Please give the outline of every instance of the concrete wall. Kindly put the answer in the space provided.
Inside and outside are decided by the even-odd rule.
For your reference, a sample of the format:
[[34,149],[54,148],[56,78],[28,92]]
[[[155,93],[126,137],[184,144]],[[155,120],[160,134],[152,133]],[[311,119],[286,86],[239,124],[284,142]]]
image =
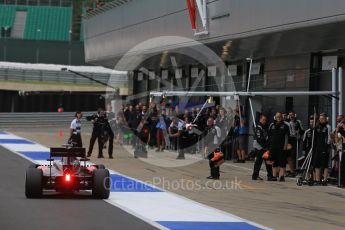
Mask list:
[[14,62],[33,63],[57,64],[70,65],[85,65],[84,48],[82,42],[69,42],[47,41],[22,40],[20,39],[6,39],[2,38],[0,41],[0,61]]

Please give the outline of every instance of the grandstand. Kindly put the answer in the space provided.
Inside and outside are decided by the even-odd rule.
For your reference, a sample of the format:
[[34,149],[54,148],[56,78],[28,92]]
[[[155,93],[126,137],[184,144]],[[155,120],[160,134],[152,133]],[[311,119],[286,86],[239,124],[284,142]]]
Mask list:
[[9,5],[24,5],[43,6],[67,6],[71,7],[73,4],[73,2],[79,2],[81,1],[71,0],[0,0],[0,4]]
[[109,0],[98,1],[94,0],[75,1],[69,0],[38,0],[34,1],[30,0],[0,0],[0,26],[1,32],[0,37],[34,40],[63,41],[78,40],[83,41],[82,18],[80,17],[88,11],[95,9],[111,1]]
[[[0,27],[6,27],[12,29],[12,34],[7,35],[6,37],[20,38],[24,39],[43,40],[66,41],[70,40],[72,13],[72,7],[55,7],[51,6],[47,7],[27,6],[4,5],[0,5]],[[20,31],[15,34],[14,31]],[[5,35],[2,32],[2,37]]]
[[0,0],[0,61],[20,62],[29,63],[39,63],[73,65],[85,65],[83,44],[82,27],[82,20],[83,6],[85,2],[81,0],[37,0],[33,1],[29,0]]
[[[95,0],[0,0],[0,100],[4,103],[0,104],[0,112],[6,112],[55,111],[59,103],[64,106],[65,111],[73,111],[77,104],[81,110],[94,110],[103,103],[106,88],[96,82],[67,71],[61,71],[62,67],[66,67],[77,72],[81,72],[85,75],[100,82],[107,83],[112,75],[118,75],[111,70],[105,70],[95,67],[85,67],[85,61],[82,24],[82,15],[86,13],[87,9],[95,9],[99,7],[100,2]],[[112,82],[110,84],[119,86],[120,94],[127,95],[126,87],[121,87],[123,82]],[[34,107],[28,105],[27,101],[33,101]]]
[[28,13],[25,30],[24,37],[26,39],[51,40],[59,40],[66,41],[70,39],[70,38],[72,11],[71,7],[27,7],[26,9]]

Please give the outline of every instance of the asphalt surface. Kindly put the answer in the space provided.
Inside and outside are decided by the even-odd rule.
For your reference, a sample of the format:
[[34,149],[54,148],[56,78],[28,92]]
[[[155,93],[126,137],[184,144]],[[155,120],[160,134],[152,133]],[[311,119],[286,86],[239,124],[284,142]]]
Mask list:
[[[208,161],[202,161],[183,167],[164,167],[145,161],[137,159],[122,146],[114,144],[114,159],[97,159],[97,144],[91,157],[91,161],[96,164],[103,164],[108,168],[125,175],[144,181],[153,183],[157,179],[168,182],[189,182],[202,187],[194,186],[188,189],[182,187],[176,188],[162,183],[154,185],[198,202],[238,216],[274,229],[284,230],[297,229],[303,230],[318,229],[345,230],[345,208],[344,204],[345,190],[330,186],[296,186],[296,178],[286,178],[287,182],[251,181],[253,162],[247,162],[243,164],[235,164],[228,162],[221,167],[221,179],[214,184],[204,178],[209,175]],[[58,135],[59,127],[41,127],[25,129],[18,127],[8,130],[18,136],[29,139],[46,146],[59,146],[66,143],[66,134],[68,134],[68,125],[62,129],[65,134],[61,139]],[[28,163],[22,168],[22,177],[16,180],[22,180],[19,189],[19,196],[24,197],[24,176],[25,168]],[[83,141],[87,149],[91,133],[86,133],[83,128]],[[1,216],[5,209],[0,203],[0,230],[3,229]],[[12,174],[0,172],[0,177]],[[116,215],[111,215],[106,221],[114,219]],[[2,155],[0,150],[0,170],[2,162]],[[127,226],[118,229],[135,229]],[[8,188],[4,182],[0,187]],[[94,220],[98,224],[96,219],[101,217],[95,215]],[[261,176],[265,177],[265,170]],[[12,220],[19,220],[12,216]],[[118,227],[115,221],[114,228]],[[0,197],[4,194],[0,191]],[[31,222],[26,219],[27,223]]]
[[24,192],[25,180],[25,171],[30,162],[1,147],[0,148],[0,229],[10,230],[11,229],[70,229],[134,229],[146,230],[157,229],[147,223],[127,213],[116,207],[109,204],[102,200],[93,200],[88,193],[67,196],[59,194],[50,194],[46,195],[41,199],[27,199]]

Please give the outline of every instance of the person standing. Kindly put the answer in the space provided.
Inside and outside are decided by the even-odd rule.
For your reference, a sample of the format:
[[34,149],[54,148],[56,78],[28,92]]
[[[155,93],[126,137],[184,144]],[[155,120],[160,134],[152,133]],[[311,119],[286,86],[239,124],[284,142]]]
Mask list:
[[[316,118],[315,119],[314,116],[315,115],[311,115],[309,118],[309,128],[304,132],[302,140],[303,144],[303,147],[304,155],[302,159],[307,157],[307,156],[310,152],[312,150],[313,146],[315,143],[315,133],[313,136],[313,134],[316,124],[313,123],[316,123]],[[313,137],[314,135],[314,139]]]
[[172,143],[172,147],[174,151],[178,150],[178,133],[179,123],[179,119],[175,117],[172,117],[172,121],[168,129],[169,139],[170,137],[170,142]]
[[169,123],[168,119],[166,115],[166,110],[164,109],[162,109],[161,114],[156,125],[157,133],[156,131],[157,144],[157,148],[156,152],[160,152],[164,151],[166,144],[167,131],[168,123]]
[[178,125],[178,133],[172,136],[178,137],[178,155],[176,159],[185,159],[185,154],[188,150],[189,145],[190,147],[190,141],[189,143],[190,138],[189,134],[190,130],[188,129],[187,125],[189,122],[189,117],[185,115],[184,120],[179,120]]
[[338,151],[338,170],[339,170],[338,174],[338,178],[339,182],[338,183],[339,187],[345,187],[345,156],[344,152],[345,146],[345,119],[343,118],[339,124],[339,129],[338,126],[336,131],[337,133],[336,138],[341,145]]
[[288,172],[286,176],[289,177],[295,177],[295,171],[297,164],[297,158],[299,151],[299,144],[301,137],[302,136],[304,132],[301,120],[297,120],[295,112],[291,111],[288,115],[288,122],[287,120],[290,130],[290,134],[288,142],[290,149],[287,151],[288,157],[287,159],[290,171]]
[[269,150],[273,163],[273,174],[272,181],[277,181],[278,177],[281,182],[285,181],[285,171],[287,160],[286,151],[288,142],[289,132],[289,128],[283,120],[283,116],[281,112],[277,112],[275,116],[274,121],[269,127],[268,135],[269,137]]
[[74,148],[75,147],[82,147],[81,127],[81,125],[82,111],[77,111],[75,114],[75,119],[71,122],[70,129],[70,137],[68,142],[72,144]]
[[[254,130],[254,141],[253,145],[255,152],[256,159],[255,160],[253,172],[252,176],[252,180],[263,180],[259,175],[259,171],[260,171],[263,160],[263,154],[268,150],[269,144],[268,133],[267,118],[265,115],[261,115],[259,119],[259,123],[256,126]],[[266,168],[267,172],[267,177],[268,181],[272,180],[273,176],[272,171],[272,166],[270,165],[265,161]]]
[[205,143],[206,147],[205,148],[206,158],[209,159],[209,164],[211,175],[206,179],[213,179],[218,180],[220,176],[220,163],[224,160],[222,152],[219,149],[220,142],[219,140],[221,136],[221,129],[217,126],[215,124],[215,120],[211,117],[209,117],[207,121],[207,126],[206,130]]
[[221,130],[218,126],[216,126],[213,118],[211,117],[210,116],[207,120],[207,126],[205,132],[205,155],[206,159],[207,157],[210,153],[213,153],[220,144]]
[[226,110],[224,108],[220,108],[219,113],[216,120],[216,126],[218,126],[221,130],[221,137],[220,139],[222,143],[221,146],[221,150],[224,154],[226,151],[226,139],[229,132],[230,127],[230,123],[228,118],[226,114]]
[[96,113],[90,116],[88,116],[85,118],[93,124],[93,127],[90,140],[89,147],[87,154],[87,157],[90,157],[92,153],[95,141],[96,141],[98,137],[98,133],[99,133],[97,129],[96,122],[99,116],[99,114],[102,110],[100,107]]
[[240,117],[241,115],[239,111],[239,107],[238,106],[235,110],[235,112],[232,127],[232,145],[233,143],[232,150],[232,159],[234,163],[239,163],[238,155],[239,143],[239,131],[241,118]]
[[245,163],[246,155],[246,150],[248,146],[248,142],[249,128],[247,125],[247,122],[245,118],[243,116],[242,119],[240,121],[240,125],[238,131],[238,138],[237,136],[238,146],[237,153],[238,159],[237,163]]
[[134,135],[133,134],[133,138],[131,141],[132,147],[135,149],[137,146],[139,142],[139,134],[137,131],[137,129],[142,119],[141,118],[141,113],[139,105],[136,105],[134,109],[131,112],[129,116],[129,121],[128,123],[131,130]]
[[[313,155],[312,164],[313,162],[313,167],[315,171],[315,180],[314,184],[317,185],[327,185],[329,162],[330,149],[331,139],[331,128],[327,120],[327,116],[325,113],[321,113],[319,117],[319,123],[315,130],[315,139]],[[323,170],[323,178],[321,177],[321,173]]]
[[94,125],[91,138],[90,141],[89,149],[87,155],[89,157],[91,156],[94,144],[97,138],[98,142],[98,147],[99,151],[98,154],[98,158],[104,158],[103,153],[103,149],[105,144],[109,139],[109,143],[108,150],[109,158],[111,159],[113,158],[112,153],[113,155],[113,141],[114,135],[107,119],[106,118],[106,114],[104,110],[100,109],[97,115],[94,115],[86,118],[91,121],[92,121],[93,125]]

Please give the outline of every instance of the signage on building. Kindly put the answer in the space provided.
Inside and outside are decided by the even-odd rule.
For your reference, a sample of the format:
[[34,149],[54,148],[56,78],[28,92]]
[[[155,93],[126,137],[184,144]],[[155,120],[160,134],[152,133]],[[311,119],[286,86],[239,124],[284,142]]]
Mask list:
[[182,77],[182,69],[176,69],[175,72],[175,78],[177,79],[181,79]]
[[228,68],[228,75],[231,76],[237,76],[237,65],[229,65]]
[[338,57],[336,56],[323,56],[322,59],[322,70],[332,70],[333,68],[337,68],[338,64]]
[[251,75],[259,75],[260,73],[261,63],[254,63],[252,64]]
[[208,69],[208,76],[211,77],[216,77],[216,66],[209,66]]
[[193,78],[197,78],[199,73],[199,69],[197,68],[192,68],[191,71],[191,77]]
[[163,80],[167,80],[168,78],[168,70],[162,70],[162,78]]
[[141,72],[139,72],[138,75],[138,81],[142,81],[144,78],[144,74]]
[[155,78],[155,72],[151,71],[149,73],[149,78],[150,80],[154,80]]
[[294,82],[295,78],[295,75],[293,74],[288,74],[286,77],[286,81],[289,82]]

